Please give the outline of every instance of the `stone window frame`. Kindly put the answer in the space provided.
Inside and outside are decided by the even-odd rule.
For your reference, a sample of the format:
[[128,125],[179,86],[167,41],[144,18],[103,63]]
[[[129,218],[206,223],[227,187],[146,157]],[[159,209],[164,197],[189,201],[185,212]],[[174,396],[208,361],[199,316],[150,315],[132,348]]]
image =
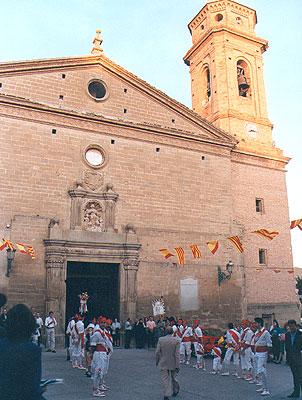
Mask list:
[[[109,97],[109,91],[108,86],[104,80],[99,77],[94,77],[90,78],[86,86],[86,91],[90,99],[91,99],[97,102],[101,102],[106,101]],[[106,90],[106,95],[102,98],[96,98],[91,95],[88,88],[89,86],[92,82],[99,82],[104,85],[104,86]]]
[[[258,253],[258,261],[259,265],[267,266],[268,264],[268,253],[267,249],[261,248],[259,248]],[[265,262],[261,263],[260,256],[260,252],[263,252],[264,256],[264,261]]]
[[[83,160],[87,166],[88,166],[93,169],[101,169],[105,167],[108,163],[109,159],[108,153],[105,151],[103,147],[98,144],[94,143],[92,143],[85,147],[85,148],[82,154]],[[103,157],[103,163],[99,165],[95,166],[89,163],[87,159],[86,158],[86,154],[89,149],[95,149],[101,152]]]
[[257,214],[263,214],[265,213],[264,200],[263,198],[257,197],[255,199],[255,209]]

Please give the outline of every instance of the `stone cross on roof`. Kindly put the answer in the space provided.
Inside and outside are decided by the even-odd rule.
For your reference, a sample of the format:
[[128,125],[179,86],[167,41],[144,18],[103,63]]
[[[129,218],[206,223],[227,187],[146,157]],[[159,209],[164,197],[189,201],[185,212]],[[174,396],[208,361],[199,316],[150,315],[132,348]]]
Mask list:
[[101,31],[102,30],[98,29],[96,30],[96,34],[93,40],[93,46],[91,52],[91,54],[102,54],[103,52],[103,50],[101,46],[103,41],[101,37]]

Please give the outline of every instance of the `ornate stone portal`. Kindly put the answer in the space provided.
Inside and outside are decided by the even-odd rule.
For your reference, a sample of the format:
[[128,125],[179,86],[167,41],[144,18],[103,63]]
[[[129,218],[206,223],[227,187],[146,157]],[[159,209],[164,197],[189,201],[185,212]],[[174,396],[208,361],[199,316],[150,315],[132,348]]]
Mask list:
[[52,219],[49,228],[49,237],[44,240],[46,256],[47,281],[46,310],[54,312],[58,320],[58,332],[63,341],[65,326],[67,261],[76,261],[120,264],[119,280],[120,284],[120,318],[130,317],[135,319],[136,313],[136,303],[137,295],[136,290],[137,272],[139,265],[139,252],[141,245],[138,241],[134,227],[130,224],[126,226],[124,232],[120,233],[115,228],[115,207],[118,197],[114,191],[112,185],[107,185],[104,191],[98,193],[87,190],[82,184],[77,183],[76,188],[69,191],[71,199],[71,210],[70,229],[66,230],[61,229],[59,220]]

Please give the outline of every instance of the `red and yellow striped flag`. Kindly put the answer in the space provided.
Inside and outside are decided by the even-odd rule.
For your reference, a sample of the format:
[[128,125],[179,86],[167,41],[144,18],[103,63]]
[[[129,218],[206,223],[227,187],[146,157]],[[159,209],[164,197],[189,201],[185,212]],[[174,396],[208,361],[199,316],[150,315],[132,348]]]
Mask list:
[[199,245],[193,244],[189,245],[189,246],[192,252],[193,256],[196,260],[196,258],[201,258],[202,256],[202,254],[198,246]]
[[207,242],[207,245],[209,249],[213,255],[215,254],[219,247],[219,242],[215,240],[210,240],[212,241]]
[[302,230],[302,219],[297,219],[299,220],[295,220],[291,221],[290,228],[291,229],[293,229],[297,227],[301,230]]
[[265,229],[258,229],[260,230],[253,231],[251,232],[257,234],[258,236],[263,237],[269,240],[273,240],[275,237],[279,235],[279,232],[275,231],[269,231]]
[[241,242],[239,237],[237,236],[232,236],[227,238],[235,247],[240,253],[243,253],[244,250]]
[[2,243],[0,243],[0,251],[1,251],[5,248],[7,247],[7,242],[3,239],[2,238]]
[[171,257],[174,256],[172,253],[170,253],[168,249],[164,248],[165,249],[161,249],[159,250],[166,260],[167,259]]
[[275,274],[276,273],[280,273],[282,271],[279,269],[274,269]]
[[27,251],[24,244],[20,243],[16,243],[16,246],[19,251],[24,254],[27,254]]
[[6,239],[2,239],[2,243],[0,245],[0,250],[3,250],[5,247],[9,247],[11,251],[12,250],[14,249],[14,246],[12,242]]
[[294,274],[294,270],[288,270],[286,271],[290,274]]
[[183,248],[181,247],[176,247],[174,250],[176,251],[178,259],[179,264],[183,266],[185,263],[185,253]]
[[31,257],[34,261],[35,258],[35,251],[32,246],[27,246],[27,252]]

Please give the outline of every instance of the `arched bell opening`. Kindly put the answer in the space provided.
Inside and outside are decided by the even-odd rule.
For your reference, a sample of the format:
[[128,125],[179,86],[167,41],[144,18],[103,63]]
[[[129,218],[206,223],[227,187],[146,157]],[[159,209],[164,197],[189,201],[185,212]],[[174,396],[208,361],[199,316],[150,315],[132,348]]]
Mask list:
[[249,69],[247,63],[243,60],[239,60],[237,63],[237,76],[238,88],[239,96],[244,97],[248,97],[250,94],[250,88],[251,90],[250,83],[250,78]]

